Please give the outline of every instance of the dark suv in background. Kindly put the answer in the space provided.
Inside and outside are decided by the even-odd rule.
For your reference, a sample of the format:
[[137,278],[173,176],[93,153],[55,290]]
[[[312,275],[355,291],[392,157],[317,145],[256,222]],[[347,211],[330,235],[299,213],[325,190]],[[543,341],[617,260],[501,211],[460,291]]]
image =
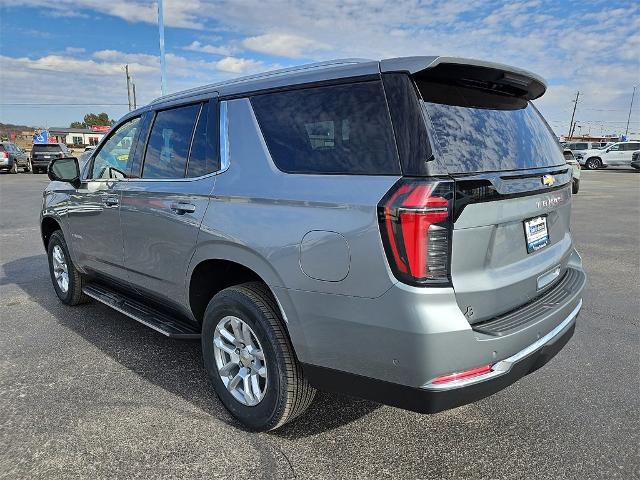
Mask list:
[[4,170],[13,173],[18,173],[18,171],[21,167],[25,173],[31,170],[31,164],[30,166],[29,156],[12,142],[2,142],[0,145],[0,170]]
[[48,143],[46,144],[34,144],[32,148],[31,159],[32,169],[33,173],[46,172],[49,164],[53,159],[58,158],[68,157],[72,155],[70,151],[64,143]]
[[[41,227],[54,290],[62,302],[72,306],[93,298],[168,336],[200,339],[205,367],[224,406],[246,425],[257,430],[273,429],[305,412],[317,388],[341,392],[424,413],[452,408],[492,394],[547,363],[571,338],[582,303],[585,274],[570,231],[572,173],[550,128],[531,102],[545,93],[545,83],[535,74],[504,65],[450,57],[410,57],[384,60],[338,60],[254,76],[166,96],[125,116],[108,134],[81,168],[76,158],[53,159],[48,173],[53,181],[44,194]],[[537,389],[531,393],[531,402],[544,402]]]

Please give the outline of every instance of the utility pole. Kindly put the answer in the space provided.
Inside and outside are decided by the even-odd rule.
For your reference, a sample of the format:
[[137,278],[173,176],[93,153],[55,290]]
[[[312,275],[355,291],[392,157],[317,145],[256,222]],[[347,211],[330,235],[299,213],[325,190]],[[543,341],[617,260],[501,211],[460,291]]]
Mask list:
[[126,78],[127,86],[128,106],[128,110],[131,111],[132,109],[131,89],[130,87],[131,79],[129,74],[128,63],[125,67]]
[[133,108],[134,110],[137,108],[136,95],[136,88],[135,83],[132,83],[133,97]]
[[625,138],[627,137],[628,133],[629,126],[632,109],[635,93],[637,86],[634,86],[630,105],[627,123],[625,133]]
[[579,95],[579,91],[578,91],[575,98],[573,110],[570,124],[569,133],[569,137],[570,139],[572,135],[572,131],[575,127],[574,126],[574,120],[575,112],[577,107]]
[[161,82],[161,93],[163,96],[166,95],[166,75],[165,52],[164,27],[163,10],[163,0],[158,0],[157,4],[158,6],[158,20],[159,32],[160,54]]

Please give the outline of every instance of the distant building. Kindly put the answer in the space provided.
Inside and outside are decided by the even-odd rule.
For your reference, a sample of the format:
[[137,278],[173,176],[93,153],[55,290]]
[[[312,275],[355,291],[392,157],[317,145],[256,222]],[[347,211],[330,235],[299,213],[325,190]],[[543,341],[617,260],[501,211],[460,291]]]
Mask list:
[[97,145],[102,138],[108,133],[110,127],[106,127],[96,126],[97,127],[85,128],[59,128],[55,127],[49,128],[49,134],[50,142],[59,142],[67,144],[69,146],[82,146]]

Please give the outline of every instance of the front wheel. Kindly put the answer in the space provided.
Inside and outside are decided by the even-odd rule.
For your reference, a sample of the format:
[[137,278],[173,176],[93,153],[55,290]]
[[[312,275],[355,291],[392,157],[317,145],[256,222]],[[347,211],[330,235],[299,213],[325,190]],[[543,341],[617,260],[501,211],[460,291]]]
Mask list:
[[216,294],[209,303],[205,312],[202,331],[202,346],[204,363],[219,398],[232,415],[249,428],[258,431],[273,430],[301,415],[310,405],[316,393],[306,380],[287,334],[277,306],[266,285],[259,282],[252,282],[228,288]]
[[596,157],[593,157],[586,160],[585,164],[586,168],[590,170],[594,170],[600,168],[602,164],[600,159]]
[[51,280],[57,295],[64,304],[71,305],[75,305],[86,302],[90,299],[81,291],[85,282],[85,278],[76,268],[71,260],[65,240],[62,232],[59,230],[53,233],[49,240],[47,250]]

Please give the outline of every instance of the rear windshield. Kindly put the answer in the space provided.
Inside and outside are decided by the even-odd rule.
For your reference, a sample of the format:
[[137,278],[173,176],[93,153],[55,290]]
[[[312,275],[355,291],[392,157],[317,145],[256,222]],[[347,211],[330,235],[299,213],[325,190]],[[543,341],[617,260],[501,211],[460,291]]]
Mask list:
[[513,170],[565,165],[565,161],[557,140],[542,117],[532,104],[521,99],[488,93],[482,91],[429,82],[417,82],[432,129],[436,152],[450,173],[465,173]]
[[32,149],[33,151],[48,152],[56,152],[56,153],[61,151],[61,147],[59,145],[55,144],[34,144]]

